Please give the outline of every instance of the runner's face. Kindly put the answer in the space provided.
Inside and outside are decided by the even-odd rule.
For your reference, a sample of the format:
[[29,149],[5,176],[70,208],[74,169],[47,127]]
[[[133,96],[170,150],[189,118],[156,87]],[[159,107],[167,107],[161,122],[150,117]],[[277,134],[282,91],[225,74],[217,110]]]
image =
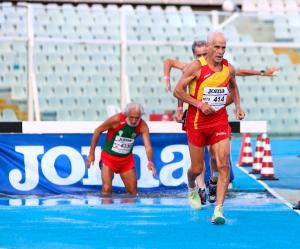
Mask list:
[[126,119],[128,125],[131,126],[136,126],[139,122],[141,118],[141,114],[139,110],[134,109],[130,109],[132,110],[129,110],[128,115]]
[[225,37],[220,36],[216,36],[214,40],[209,44],[209,53],[211,56],[214,62],[219,63],[221,63],[222,62],[226,47],[226,42],[224,38]]
[[195,59],[198,59],[202,56],[206,56],[207,52],[207,48],[208,50],[207,46],[203,46],[205,45],[201,46],[197,46],[195,47],[195,51],[194,55]]

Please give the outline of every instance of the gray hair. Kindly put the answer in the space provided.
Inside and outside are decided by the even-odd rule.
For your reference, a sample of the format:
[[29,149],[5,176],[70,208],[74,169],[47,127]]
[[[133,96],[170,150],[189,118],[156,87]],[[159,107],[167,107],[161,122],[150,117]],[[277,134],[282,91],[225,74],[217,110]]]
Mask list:
[[134,102],[131,102],[127,104],[124,111],[124,115],[127,116],[128,116],[129,111],[134,109],[135,110],[141,111],[140,112],[142,116],[144,113],[144,109],[142,105],[138,103]]
[[201,47],[206,45],[206,41],[204,40],[195,40],[192,45],[192,51],[194,55],[195,53],[195,48],[197,47]]
[[212,31],[208,33],[207,38],[207,43],[211,43],[215,38],[215,37],[220,36],[224,38],[226,40],[224,33],[219,31]]

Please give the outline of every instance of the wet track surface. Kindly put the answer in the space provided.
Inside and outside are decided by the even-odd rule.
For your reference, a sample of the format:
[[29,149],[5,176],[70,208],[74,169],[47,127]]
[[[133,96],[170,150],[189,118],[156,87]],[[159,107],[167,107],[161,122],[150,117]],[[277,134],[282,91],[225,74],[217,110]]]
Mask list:
[[[186,189],[149,193],[140,193],[139,198],[132,198],[122,194],[115,195],[111,198],[102,198],[97,194],[45,196],[1,196],[0,201],[0,248],[204,248],[218,248],[227,249],[244,248],[263,249],[267,248],[278,249],[298,249],[300,244],[300,215],[285,204],[279,199],[269,194],[261,184],[249,176],[247,172],[234,168],[235,178],[232,188],[228,194],[225,202],[224,213],[226,224],[221,226],[213,225],[210,220],[215,206],[209,203],[200,210],[192,210],[188,205]],[[297,194],[300,174],[298,174],[299,169],[297,145],[299,141],[289,142],[288,147],[286,143],[275,139],[273,143],[274,147],[273,156],[275,168],[275,174],[279,177],[279,181],[265,181],[266,187],[287,192],[294,191],[294,201]],[[239,145],[233,140],[233,161],[237,160]]]

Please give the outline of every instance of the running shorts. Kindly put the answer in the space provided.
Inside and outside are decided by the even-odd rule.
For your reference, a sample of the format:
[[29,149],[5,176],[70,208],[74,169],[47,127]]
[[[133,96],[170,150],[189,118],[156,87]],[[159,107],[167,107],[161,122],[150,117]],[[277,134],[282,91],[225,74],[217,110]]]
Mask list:
[[190,127],[186,127],[187,137],[189,143],[195,146],[202,147],[206,145],[211,145],[215,144],[220,141],[225,139],[230,138],[231,130],[229,123],[227,123],[223,125],[220,125],[208,128],[200,129],[194,129],[194,127],[188,126]]
[[109,167],[114,173],[123,173],[127,171],[135,168],[135,163],[134,158],[132,153],[128,155],[123,157],[119,156],[112,155],[103,150],[102,149],[101,156],[101,162],[105,165]]

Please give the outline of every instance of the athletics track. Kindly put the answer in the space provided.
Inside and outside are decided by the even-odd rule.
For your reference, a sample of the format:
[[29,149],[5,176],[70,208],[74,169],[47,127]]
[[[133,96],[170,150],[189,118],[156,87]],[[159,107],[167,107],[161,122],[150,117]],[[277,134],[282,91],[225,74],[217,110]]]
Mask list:
[[[224,249],[247,248],[264,249],[268,248],[277,249],[300,249],[300,213],[295,211],[290,208],[300,197],[299,191],[300,187],[300,139],[271,139],[271,144],[275,173],[279,180],[258,182],[245,172],[250,170],[234,167],[235,178],[232,189],[226,199],[224,213],[227,219],[225,225],[219,226],[211,224],[210,220],[213,210],[213,205],[209,204],[199,211],[191,210],[188,205],[185,191],[146,194],[142,193],[138,199],[129,199],[121,195],[108,199],[101,199],[97,195],[75,196],[29,197],[15,198],[0,197],[0,248],[167,248],[220,248]],[[232,146],[232,154],[233,162],[237,161],[240,145],[240,139],[233,139]],[[267,192],[264,187],[269,189],[277,198]],[[9,207],[8,203],[15,203]]]

